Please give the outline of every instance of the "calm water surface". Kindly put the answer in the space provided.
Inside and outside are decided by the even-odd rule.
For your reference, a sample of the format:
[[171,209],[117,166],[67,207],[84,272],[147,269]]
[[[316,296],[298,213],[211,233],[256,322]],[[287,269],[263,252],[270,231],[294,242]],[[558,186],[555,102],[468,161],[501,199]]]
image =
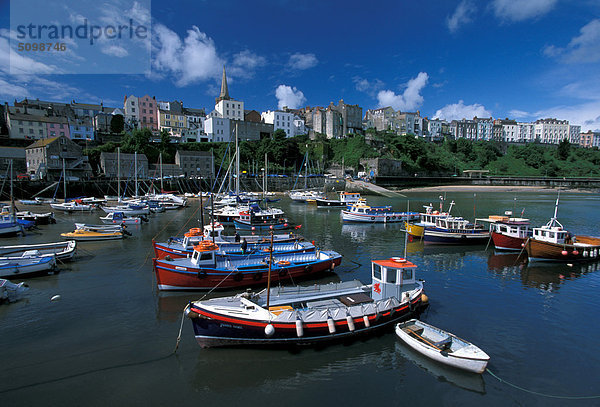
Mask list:
[[[434,405],[600,405],[600,400],[571,401],[539,397],[506,386],[488,374],[473,376],[437,365],[404,346],[392,332],[354,343],[298,351],[241,349],[201,349],[194,341],[191,325],[186,320],[178,353],[172,357],[184,305],[203,294],[158,294],[151,266],[151,238],[165,239],[198,224],[197,200],[188,209],[153,216],[150,223],[131,230],[133,237],[117,242],[80,243],[76,261],[62,266],[59,274],[27,280],[30,286],[26,300],[0,308],[0,401],[1,406],[58,405],[62,406],[147,405],[215,406],[222,405],[368,405],[372,403]],[[599,395],[600,357],[596,347],[600,333],[598,321],[600,276],[597,265],[525,265],[513,254],[496,253],[484,246],[452,248],[429,246],[414,242],[407,244],[408,258],[418,265],[431,305],[421,318],[476,343],[491,356],[490,369],[503,379],[539,392],[563,395]],[[399,225],[342,224],[339,210],[318,208],[284,201],[280,203],[308,240],[315,240],[321,247],[338,251],[345,257],[336,273],[320,278],[320,282],[356,279],[370,281],[370,260],[404,254],[404,238]],[[546,223],[553,212],[556,193],[488,193],[454,193],[446,198],[457,203],[452,213],[472,219],[511,210],[531,219],[535,225]],[[600,197],[596,194],[562,194],[558,219],[575,234],[599,235]],[[55,241],[63,231],[72,230],[74,221],[98,222],[96,214],[57,214],[58,224],[45,226],[23,238],[2,240],[0,244]],[[423,204],[440,202],[437,193],[408,193],[411,210],[420,210]],[[371,204],[391,204],[398,210],[406,210],[407,199],[368,198]],[[56,293],[61,295],[61,301],[49,302]]]

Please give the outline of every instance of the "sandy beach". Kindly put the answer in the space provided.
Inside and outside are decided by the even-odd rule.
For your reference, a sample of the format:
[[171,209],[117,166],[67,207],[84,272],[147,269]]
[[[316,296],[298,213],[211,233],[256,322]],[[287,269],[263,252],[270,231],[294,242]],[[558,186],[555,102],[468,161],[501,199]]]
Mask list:
[[443,186],[436,186],[412,188],[398,189],[395,191],[402,192],[447,192],[451,191],[458,192],[547,192],[560,190],[565,192],[580,193],[596,193],[599,191],[592,189],[579,189],[557,188],[553,188],[529,186],[503,186],[481,185],[447,185]]

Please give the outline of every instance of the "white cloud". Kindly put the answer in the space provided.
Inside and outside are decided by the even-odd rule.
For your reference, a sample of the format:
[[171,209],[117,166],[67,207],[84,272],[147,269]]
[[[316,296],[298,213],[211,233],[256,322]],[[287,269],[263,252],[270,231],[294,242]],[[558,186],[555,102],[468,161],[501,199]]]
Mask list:
[[288,66],[293,69],[300,70],[304,70],[309,69],[317,65],[318,61],[315,55],[311,53],[308,54],[296,53],[291,55],[288,62]]
[[153,68],[161,72],[171,73],[176,79],[174,83],[178,86],[184,86],[201,81],[211,79],[219,79],[224,61],[219,57],[213,40],[195,26],[188,30],[183,42],[176,33],[162,24],[154,24],[155,36],[153,40],[154,53]]
[[10,46],[9,38],[14,37],[15,33],[5,29],[1,29],[0,32],[0,71],[13,74],[45,74],[60,73],[60,71],[57,67],[39,62],[25,55],[27,53],[22,53],[18,52]]
[[543,15],[549,12],[556,4],[558,0],[494,0],[492,4],[492,8],[496,16],[501,19],[506,21],[515,22],[523,21],[531,18],[535,18]]
[[390,106],[397,110],[405,111],[408,110],[412,110],[418,107],[423,103],[424,99],[420,93],[427,83],[429,77],[427,73],[421,71],[417,76],[408,81],[407,86],[403,93],[401,95],[397,95],[394,91],[388,90],[383,90],[378,92],[377,96],[379,107],[383,107]]
[[472,18],[476,10],[475,5],[468,0],[462,0],[458,5],[453,15],[447,18],[447,24],[448,28],[451,33],[455,33],[462,25],[467,24],[472,21]]
[[552,117],[564,120],[568,120],[570,124],[577,125],[581,125],[583,131],[600,129],[600,99],[576,105],[564,106],[556,106],[536,112],[532,115],[538,118],[545,118]]
[[279,85],[276,90],[275,94],[278,100],[278,108],[281,109],[285,106],[293,109],[301,107],[306,101],[306,99],[302,91],[298,90],[296,87],[292,87],[285,85]]
[[102,48],[102,53],[108,55],[122,58],[128,56],[129,52],[124,48],[120,46],[116,45],[109,45],[111,46],[106,46]]
[[434,116],[437,118],[449,121],[452,120],[460,120],[464,118],[469,119],[475,117],[491,117],[491,113],[482,105],[475,103],[476,104],[466,105],[464,104],[463,100],[459,100],[459,102],[455,104],[449,104],[438,110],[436,112]]
[[594,19],[580,29],[580,35],[571,39],[568,45],[564,48],[557,47],[550,45],[543,50],[544,54],[551,57],[557,57],[564,62],[571,63],[586,63],[600,61],[600,19]]
[[228,69],[228,73],[232,74],[234,76],[249,78],[253,76],[255,70],[260,67],[265,66],[267,61],[265,57],[258,55],[248,50],[245,50],[234,55],[231,67]]
[[31,97],[29,90],[25,87],[19,84],[10,83],[6,80],[0,76],[0,97],[7,99],[20,99],[28,97]]
[[532,114],[528,112],[516,109],[514,109],[509,112],[510,116],[518,119],[522,119],[530,117],[532,117]]
[[361,92],[363,92],[373,97],[375,97],[378,91],[384,88],[384,84],[381,80],[377,79],[371,81],[357,76],[352,79],[355,85],[355,89]]

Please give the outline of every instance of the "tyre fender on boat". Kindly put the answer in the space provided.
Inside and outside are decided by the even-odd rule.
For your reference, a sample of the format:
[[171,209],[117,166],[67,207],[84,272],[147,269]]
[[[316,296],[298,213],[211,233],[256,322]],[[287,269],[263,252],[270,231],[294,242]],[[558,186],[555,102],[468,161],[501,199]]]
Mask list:
[[280,269],[278,274],[279,274],[280,277],[282,277],[286,276],[287,272],[287,269],[283,268],[281,269]]
[[305,273],[310,273],[312,270],[312,265],[305,265],[304,270]]
[[297,317],[295,324],[296,326],[296,332],[298,337],[302,337],[304,335],[303,326],[303,322],[300,317]]
[[207,273],[206,270],[199,270],[197,273],[197,278],[202,279],[206,278],[207,277]]
[[243,280],[243,276],[242,272],[237,271],[233,276],[233,280],[238,282]]
[[259,271],[255,273],[254,272],[253,279],[254,281],[258,281],[262,279],[263,273]]

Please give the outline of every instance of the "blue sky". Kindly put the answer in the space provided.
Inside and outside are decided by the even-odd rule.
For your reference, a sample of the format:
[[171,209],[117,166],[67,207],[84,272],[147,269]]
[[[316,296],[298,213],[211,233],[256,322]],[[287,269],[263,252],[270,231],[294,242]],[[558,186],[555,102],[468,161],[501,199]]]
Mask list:
[[[231,97],[245,102],[246,109],[266,110],[285,105],[292,107],[325,106],[340,99],[367,109],[388,106],[405,111],[420,111],[423,116],[451,119],[489,116],[529,121],[544,117],[567,119],[586,130],[600,128],[600,2],[584,0],[470,0],[380,1],[376,2],[340,1],[313,2],[280,0],[152,1],[149,15],[139,12],[148,1],[108,0],[99,3],[122,7],[121,17],[134,17],[152,24],[150,71],[143,74],[60,74],[73,64],[68,55],[52,64],[35,61],[35,55],[24,55],[18,62],[24,71],[15,76],[9,68],[11,25],[8,1],[0,1],[0,100],[28,97],[62,101],[98,102],[121,107],[125,94],[156,96],[160,100],[182,100],[185,106],[212,108],[219,90],[222,65],[226,66]],[[112,52],[95,52],[103,58],[124,56],[113,45]],[[59,0],[65,11],[80,2]]]

